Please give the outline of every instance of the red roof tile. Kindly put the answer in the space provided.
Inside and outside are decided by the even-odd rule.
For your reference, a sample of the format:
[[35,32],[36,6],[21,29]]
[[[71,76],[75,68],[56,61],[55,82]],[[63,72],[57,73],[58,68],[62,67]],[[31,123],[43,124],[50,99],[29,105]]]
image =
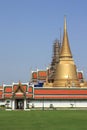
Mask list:
[[4,92],[0,91],[0,95],[4,94],[2,93]]
[[7,98],[11,98],[12,96],[12,94],[5,94],[4,97]]
[[5,92],[10,93],[12,92],[12,87],[6,87],[5,90]]
[[29,87],[28,92],[31,93],[32,93],[33,89],[32,87]]
[[34,96],[31,94],[26,94],[27,99],[28,98],[32,98]]
[[40,96],[37,95],[33,97],[35,98],[33,99],[87,99],[87,96],[82,95],[81,97],[81,95],[79,96],[76,95],[76,96],[69,95],[71,96],[67,95],[63,96],[64,95],[58,96],[53,95],[55,96],[50,95],[52,96],[48,96],[44,95],[46,96],[38,95]]
[[77,90],[73,89],[75,90],[69,89],[70,90],[64,89],[65,90],[55,89],[35,89],[34,92],[34,94],[38,94],[36,95],[43,94],[50,94],[51,95],[56,94],[54,95],[59,94],[60,95],[61,94],[65,94],[63,95],[67,94],[71,95],[71,94],[75,95],[76,93],[76,95],[83,94],[87,94],[87,90],[83,90],[77,89],[79,90],[75,89]]

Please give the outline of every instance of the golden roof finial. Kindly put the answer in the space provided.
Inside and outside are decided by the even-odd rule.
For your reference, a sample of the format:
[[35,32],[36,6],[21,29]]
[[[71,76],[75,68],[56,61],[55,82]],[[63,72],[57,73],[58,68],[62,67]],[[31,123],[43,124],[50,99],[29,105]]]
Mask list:
[[66,32],[67,31],[66,20],[66,16],[64,16],[64,31]]
[[63,40],[61,50],[60,57],[71,57],[72,59],[72,55],[69,44],[67,30],[66,19],[66,15],[64,18],[64,29]]

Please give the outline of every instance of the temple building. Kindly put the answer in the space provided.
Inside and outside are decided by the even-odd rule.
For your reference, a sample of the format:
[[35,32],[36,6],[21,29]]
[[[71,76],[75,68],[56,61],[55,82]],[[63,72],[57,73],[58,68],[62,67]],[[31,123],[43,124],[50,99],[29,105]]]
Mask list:
[[52,61],[49,67],[45,70],[40,70],[32,71],[30,83],[23,83],[19,81],[18,83],[13,83],[10,85],[3,84],[0,88],[0,106],[4,106],[7,108],[11,108],[12,110],[19,109],[19,110],[22,109],[26,110],[27,109],[32,109],[37,108],[42,109],[55,108],[57,109],[67,107],[73,107],[77,108],[79,107],[83,107],[87,108],[87,81],[85,81],[83,71],[78,71],[78,70],[75,64],[71,50],[68,38],[67,26],[66,21],[66,17],[64,20],[64,27],[63,40],[61,44],[58,40],[55,40],[54,44],[53,45],[53,52]]

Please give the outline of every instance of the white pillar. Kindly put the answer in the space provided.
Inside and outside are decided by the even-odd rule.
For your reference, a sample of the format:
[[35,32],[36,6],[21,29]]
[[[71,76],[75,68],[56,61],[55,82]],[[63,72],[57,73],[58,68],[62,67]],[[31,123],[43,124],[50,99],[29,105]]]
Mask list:
[[12,110],[16,109],[15,108],[15,100],[12,100]]
[[26,99],[24,99],[24,111],[26,108]]

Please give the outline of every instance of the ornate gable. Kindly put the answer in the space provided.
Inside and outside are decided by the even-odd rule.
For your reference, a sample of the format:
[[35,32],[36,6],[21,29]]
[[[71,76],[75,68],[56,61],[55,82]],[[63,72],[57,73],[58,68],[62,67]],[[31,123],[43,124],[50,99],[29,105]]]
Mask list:
[[26,85],[22,85],[20,81],[19,84],[15,84],[13,87],[13,90],[14,94],[13,92],[13,97],[18,98],[22,98],[26,97],[26,93],[27,87]]
[[25,93],[27,90],[27,85],[22,85],[20,81],[19,84],[15,84],[13,87],[13,92],[16,93],[20,91],[20,92]]

